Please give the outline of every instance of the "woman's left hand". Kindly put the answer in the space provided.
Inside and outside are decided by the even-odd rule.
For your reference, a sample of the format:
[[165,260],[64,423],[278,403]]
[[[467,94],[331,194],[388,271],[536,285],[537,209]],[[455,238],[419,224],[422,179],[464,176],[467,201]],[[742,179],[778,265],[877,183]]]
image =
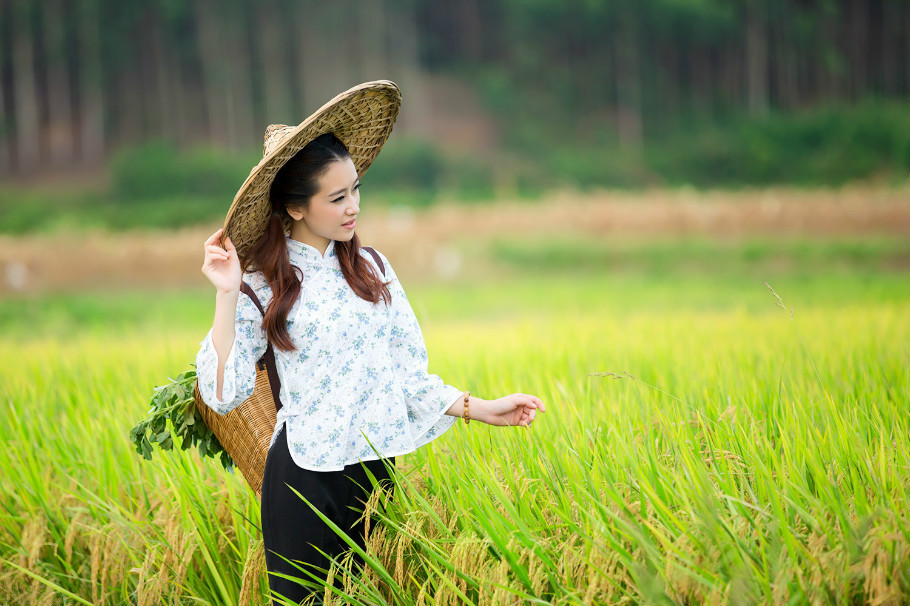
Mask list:
[[482,415],[477,419],[494,426],[518,426],[529,427],[534,420],[538,411],[545,412],[545,407],[542,401],[535,396],[526,394],[516,393],[494,400],[487,400]]

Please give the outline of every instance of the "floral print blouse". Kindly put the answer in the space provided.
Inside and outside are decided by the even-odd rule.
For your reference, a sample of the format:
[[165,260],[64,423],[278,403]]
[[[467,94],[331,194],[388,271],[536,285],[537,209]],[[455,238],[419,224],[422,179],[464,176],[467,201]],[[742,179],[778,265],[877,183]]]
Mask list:
[[[274,444],[282,426],[286,425],[289,451],[297,466],[314,471],[342,471],[346,465],[380,458],[396,456],[409,453],[437,438],[459,419],[444,413],[464,392],[443,382],[437,375],[429,374],[427,352],[419,324],[391,264],[380,252],[392,301],[391,305],[370,303],[357,296],[343,277],[332,239],[323,255],[314,247],[286,237],[290,262],[303,272],[301,293],[287,317],[287,328],[297,350],[286,352],[273,347],[281,385],[280,396],[282,406],[270,444]],[[211,328],[201,344],[196,359],[197,380],[203,400],[216,412],[224,415],[245,401],[253,392],[256,374],[255,363],[268,347],[261,315],[249,297],[240,293],[235,318],[235,338],[225,364],[221,400],[215,397],[218,355],[213,345]],[[243,274],[266,310],[271,298],[271,289],[260,271]],[[376,267],[375,261],[365,249],[359,253]]]

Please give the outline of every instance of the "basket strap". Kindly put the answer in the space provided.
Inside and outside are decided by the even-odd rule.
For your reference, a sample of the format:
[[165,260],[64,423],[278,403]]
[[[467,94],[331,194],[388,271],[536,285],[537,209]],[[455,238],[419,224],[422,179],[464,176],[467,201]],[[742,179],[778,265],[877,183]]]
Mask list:
[[[281,384],[278,376],[276,362],[272,345],[269,341],[265,352],[256,364],[263,363],[266,368],[274,403],[277,411],[281,409],[282,405],[279,397]],[[249,297],[264,317],[265,313],[260,301],[251,287],[246,282],[241,281],[241,291]]]
[[384,264],[381,259],[377,252],[371,247],[363,247],[363,249],[369,252],[372,256],[378,265],[381,270],[384,278],[385,276],[385,271]]

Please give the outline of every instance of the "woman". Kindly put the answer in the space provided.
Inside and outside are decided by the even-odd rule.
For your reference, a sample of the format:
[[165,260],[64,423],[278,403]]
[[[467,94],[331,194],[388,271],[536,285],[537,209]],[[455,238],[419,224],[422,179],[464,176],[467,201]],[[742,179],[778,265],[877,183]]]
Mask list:
[[[205,258],[202,271],[216,288],[215,320],[196,357],[198,383],[204,401],[221,415],[241,404],[253,392],[256,362],[271,342],[281,383],[281,403],[263,477],[261,519],[270,588],[277,594],[298,602],[314,590],[277,574],[308,578],[290,559],[324,580],[328,562],[318,551],[338,556],[348,547],[293,490],[298,492],[364,547],[364,522],[357,519],[374,486],[368,475],[387,483],[396,456],[408,453],[440,436],[461,417],[499,426],[530,426],[543,404],[535,395],[513,394],[494,400],[483,400],[444,383],[429,372],[425,346],[419,326],[389,259],[362,248],[355,231],[360,205],[360,178],[390,132],[400,96],[394,84],[384,81],[363,85],[341,94],[295,129],[269,127],[281,141],[266,144],[266,156],[241,189],[228,216],[228,231],[236,209],[265,206],[269,213],[264,228],[252,231],[234,228],[244,242],[237,246],[218,229],[204,244]],[[341,99],[351,91],[366,92],[366,102],[381,102],[343,129],[338,121],[350,119],[357,107]],[[241,279],[250,285],[266,310],[264,319],[248,296],[240,296]],[[384,113],[380,133],[368,126]],[[250,191],[267,191],[258,199]]]

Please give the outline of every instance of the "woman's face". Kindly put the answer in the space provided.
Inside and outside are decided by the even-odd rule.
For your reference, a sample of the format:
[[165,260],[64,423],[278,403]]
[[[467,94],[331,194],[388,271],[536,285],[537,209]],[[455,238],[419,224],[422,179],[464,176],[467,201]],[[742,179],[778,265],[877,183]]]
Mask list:
[[289,208],[288,212],[295,221],[291,233],[293,239],[313,245],[324,252],[329,240],[345,241],[352,240],[354,233],[354,220],[359,212],[359,179],[354,163],[350,158],[329,163],[327,170],[319,179],[320,188],[305,207]]

